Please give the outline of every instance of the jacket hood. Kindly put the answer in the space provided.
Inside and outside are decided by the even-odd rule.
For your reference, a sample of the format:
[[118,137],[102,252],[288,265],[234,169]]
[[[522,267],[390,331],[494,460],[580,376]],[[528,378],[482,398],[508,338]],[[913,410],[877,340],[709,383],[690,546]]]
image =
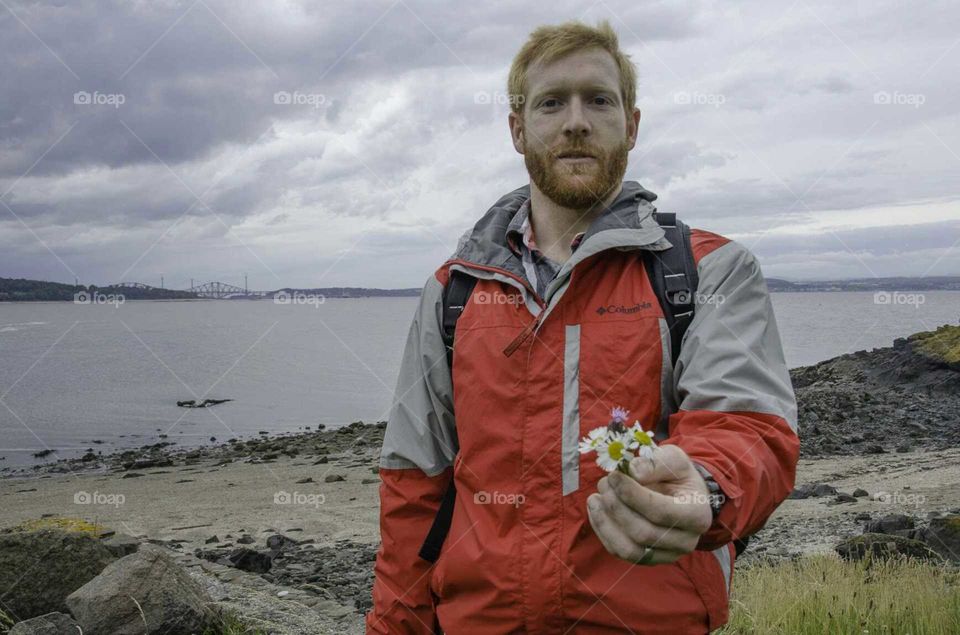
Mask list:
[[[624,181],[619,195],[606,209],[601,212],[586,231],[579,249],[583,249],[591,238],[604,232],[615,232],[617,238],[606,247],[665,249],[672,245],[665,239],[665,233],[653,216],[657,208],[651,204],[658,196],[635,181]],[[500,268],[523,276],[522,266],[507,244],[506,233],[510,221],[525,201],[530,198],[530,185],[524,185],[502,196],[477,222],[474,226],[463,234],[454,253],[449,260],[458,260],[483,266]]]

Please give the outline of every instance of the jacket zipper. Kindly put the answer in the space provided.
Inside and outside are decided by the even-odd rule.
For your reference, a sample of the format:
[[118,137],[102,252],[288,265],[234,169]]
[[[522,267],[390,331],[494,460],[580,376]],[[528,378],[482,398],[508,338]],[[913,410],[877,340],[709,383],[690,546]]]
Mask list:
[[[537,331],[546,318],[548,313],[552,312],[552,308],[548,309],[549,304],[543,303],[542,305],[543,309],[536,317],[533,321],[528,324],[518,336],[511,341],[503,351],[504,355],[509,357],[533,334]],[[564,275],[572,280],[573,272],[573,268]],[[552,306],[556,308],[556,302]]]
[[502,352],[509,358],[537,328],[542,321],[545,314],[545,309],[546,305],[543,301],[526,281],[503,269],[496,267],[484,266],[459,260],[451,263],[458,265],[464,268],[470,268],[502,274],[516,281],[531,294],[541,308],[541,312],[524,328],[518,336],[511,341]]
[[511,341],[505,349],[503,349],[503,354],[509,358],[530,336],[537,328],[541,322],[546,311],[542,311],[536,318],[527,325],[515,339]]

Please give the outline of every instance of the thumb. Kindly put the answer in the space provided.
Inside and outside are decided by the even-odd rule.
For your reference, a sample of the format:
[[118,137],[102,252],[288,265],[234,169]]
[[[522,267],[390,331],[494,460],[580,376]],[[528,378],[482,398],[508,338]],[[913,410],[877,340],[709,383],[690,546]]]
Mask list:
[[638,482],[642,484],[664,481],[674,481],[682,479],[691,465],[690,459],[682,449],[673,445],[662,445],[655,448],[645,456],[640,456],[631,460],[629,466],[630,475]]

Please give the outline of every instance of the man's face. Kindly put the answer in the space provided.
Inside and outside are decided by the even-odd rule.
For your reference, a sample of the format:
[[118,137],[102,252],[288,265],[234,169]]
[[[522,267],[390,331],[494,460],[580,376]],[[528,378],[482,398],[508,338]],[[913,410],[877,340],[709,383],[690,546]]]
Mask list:
[[510,123],[516,149],[523,155],[531,180],[549,198],[564,208],[585,209],[602,201],[611,191],[620,186],[626,169],[628,151],[634,147],[640,114],[637,108],[628,119],[623,106],[618,68],[612,56],[603,49],[596,48],[574,53],[546,65],[536,62],[529,67],[527,93],[523,108],[523,118],[511,112]]

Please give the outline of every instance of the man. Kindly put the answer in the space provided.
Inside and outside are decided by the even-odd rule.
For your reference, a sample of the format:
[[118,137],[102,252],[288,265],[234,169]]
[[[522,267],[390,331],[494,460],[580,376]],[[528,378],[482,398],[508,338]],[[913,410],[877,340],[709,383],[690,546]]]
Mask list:
[[[536,29],[514,60],[509,77],[511,135],[530,175],[530,184],[502,197],[462,239],[455,254],[427,281],[408,338],[381,456],[381,537],[368,633],[706,633],[726,623],[735,552],[732,541],[757,531],[792,489],[799,452],[795,401],[768,293],[756,258],[740,244],[708,231],[692,230],[691,243],[699,280],[695,315],[686,332],[675,368],[671,363],[670,334],[640,257],[644,250],[661,251],[672,247],[652,215],[655,196],[635,183],[622,181],[641,115],[635,104],[636,71],[606,22],[595,28],[575,22]],[[629,472],[605,474],[590,455],[579,455],[577,443],[587,432],[608,422],[613,407],[622,407],[648,431],[662,424],[668,432],[650,458],[634,459]],[[451,370],[441,335],[443,290],[456,270],[478,280],[456,326]],[[417,555],[452,479],[457,494],[450,529],[435,565]],[[712,506],[708,493],[719,490],[724,503]]]

